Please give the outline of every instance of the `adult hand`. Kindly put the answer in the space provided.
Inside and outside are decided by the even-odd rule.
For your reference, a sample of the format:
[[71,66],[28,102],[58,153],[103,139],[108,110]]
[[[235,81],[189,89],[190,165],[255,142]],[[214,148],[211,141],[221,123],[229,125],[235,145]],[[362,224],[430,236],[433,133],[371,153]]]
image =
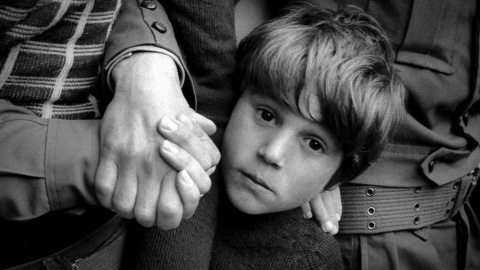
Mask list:
[[338,223],[340,220],[342,212],[342,207],[340,191],[338,187],[331,191],[325,191],[319,194],[309,202],[305,203],[302,207],[302,211],[305,218],[310,218],[314,217],[321,227],[324,232],[334,235],[338,233],[339,227]]
[[[154,53],[137,53],[117,64],[112,72],[112,77],[115,83],[115,96],[108,106],[102,121],[100,139],[100,160],[95,181],[96,194],[100,204],[107,208],[112,209],[125,218],[134,218],[142,225],[148,227],[155,225],[164,229],[170,229],[178,226],[183,216],[183,206],[175,185],[177,172],[160,157],[158,150],[164,139],[157,133],[157,128],[160,118],[167,116],[173,119],[180,114],[186,114],[193,120],[197,114],[190,109],[181,91],[176,65],[170,57],[162,54]],[[199,161],[201,167],[207,169],[215,165],[216,156]],[[206,144],[203,138],[201,146],[210,149],[203,154],[207,154],[219,152],[211,141]],[[202,194],[207,192],[210,187],[209,179],[206,183],[197,187]],[[187,149],[196,148],[190,144]],[[183,147],[182,142],[178,146]]]

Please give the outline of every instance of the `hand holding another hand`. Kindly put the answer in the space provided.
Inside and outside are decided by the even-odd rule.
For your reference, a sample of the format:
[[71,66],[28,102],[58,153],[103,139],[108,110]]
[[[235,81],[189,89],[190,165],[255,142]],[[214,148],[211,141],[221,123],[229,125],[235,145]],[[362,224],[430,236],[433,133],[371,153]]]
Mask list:
[[[202,168],[206,170],[217,165],[220,153],[208,136],[215,131],[215,125],[209,120],[197,114],[190,109],[181,91],[176,65],[170,57],[159,53],[137,53],[116,65],[111,75],[115,83],[115,96],[108,106],[101,124],[100,159],[95,181],[95,190],[100,204],[126,218],[135,218],[142,226],[149,227],[155,225],[164,229],[170,229],[178,226],[182,218],[191,216],[197,205],[200,197],[191,185],[195,184],[201,194],[207,192],[211,185],[209,177],[197,172]],[[160,157],[159,150],[165,140],[157,131],[160,119],[164,117],[174,120],[178,117],[182,120],[190,119],[192,129],[183,128],[173,129],[171,123],[162,123],[166,134],[170,134],[169,140],[190,153],[193,158],[190,162],[190,171],[194,170],[199,176],[193,174],[190,180],[184,173],[180,174]]]

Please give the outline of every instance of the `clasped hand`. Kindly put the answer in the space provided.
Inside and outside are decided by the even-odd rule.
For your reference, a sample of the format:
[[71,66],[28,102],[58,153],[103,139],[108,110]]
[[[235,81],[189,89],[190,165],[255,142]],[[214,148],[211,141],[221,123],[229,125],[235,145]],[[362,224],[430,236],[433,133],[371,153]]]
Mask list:
[[[176,64],[168,56],[156,53],[137,53],[117,64],[112,72],[112,77],[115,84],[115,96],[107,108],[102,121],[100,135],[100,159],[95,181],[95,189],[98,201],[103,206],[116,212],[123,217],[136,220],[145,227],[157,226],[163,229],[171,229],[177,227],[183,218],[191,217],[197,208],[201,195],[209,191],[211,183],[208,173],[212,173],[220,158],[220,153],[208,135],[215,133],[214,123],[190,109],[181,91]],[[182,155],[182,171],[173,164],[168,164],[161,157],[161,153],[165,155],[178,153],[180,148],[189,155]]]

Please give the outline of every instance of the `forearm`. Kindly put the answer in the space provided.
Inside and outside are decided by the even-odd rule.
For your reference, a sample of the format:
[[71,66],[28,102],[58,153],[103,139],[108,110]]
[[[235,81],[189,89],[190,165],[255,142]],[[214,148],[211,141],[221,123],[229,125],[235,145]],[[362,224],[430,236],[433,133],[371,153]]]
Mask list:
[[[182,93],[191,108],[195,108],[196,99],[193,89],[193,83],[182,57],[179,47],[175,38],[175,33],[167,15],[162,5],[156,1],[153,9],[142,6],[142,0],[136,1],[127,1],[123,4],[122,9],[115,23],[109,38],[106,43],[104,63],[104,67],[105,75],[110,75],[110,73],[117,64],[131,57],[123,58],[126,55],[134,55],[137,53],[156,53],[171,56],[177,65],[170,70],[177,72],[180,80]],[[104,76],[104,80],[112,80],[110,76]],[[164,74],[159,73],[154,75],[160,77]],[[119,62],[116,60],[124,58]],[[115,87],[111,88],[116,90]]]
[[98,160],[99,128],[99,120],[74,120],[42,119],[25,109],[14,105],[4,100],[0,100],[0,218],[20,220],[34,218],[50,211],[61,210],[78,206],[96,204],[96,200],[93,191],[93,181]]

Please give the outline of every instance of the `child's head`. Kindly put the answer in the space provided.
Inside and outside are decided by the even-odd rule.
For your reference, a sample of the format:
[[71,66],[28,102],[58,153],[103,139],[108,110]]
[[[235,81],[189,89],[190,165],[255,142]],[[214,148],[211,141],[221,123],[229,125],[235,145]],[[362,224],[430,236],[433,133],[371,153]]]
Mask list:
[[403,113],[404,90],[393,71],[390,47],[386,35],[373,18],[356,8],[350,7],[337,11],[321,10],[309,6],[296,9],[255,29],[240,43],[237,54],[238,80],[242,94],[233,112],[225,133],[222,151],[222,167],[225,184],[230,199],[235,206],[246,213],[255,214],[283,211],[296,208],[322,191],[352,179],[366,169],[378,156],[388,136],[389,131]]

